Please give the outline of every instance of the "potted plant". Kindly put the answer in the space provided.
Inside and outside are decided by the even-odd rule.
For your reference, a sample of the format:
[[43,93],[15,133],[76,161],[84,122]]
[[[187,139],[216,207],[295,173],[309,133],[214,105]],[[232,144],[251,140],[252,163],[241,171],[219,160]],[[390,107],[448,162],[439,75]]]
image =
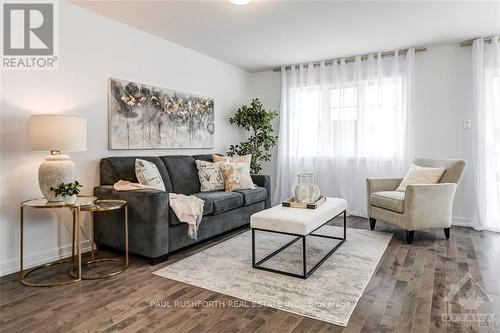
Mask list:
[[258,98],[252,100],[250,105],[245,105],[238,109],[235,115],[229,119],[230,124],[235,124],[239,127],[251,132],[250,136],[247,140],[235,145],[231,145],[227,154],[230,156],[238,155],[239,156],[250,154],[252,155],[251,166],[251,173],[257,174],[262,170],[261,161],[269,161],[271,157],[269,150],[277,144],[278,137],[273,134],[272,120],[278,115],[276,111],[266,111]]
[[54,192],[57,197],[62,197],[62,200],[66,203],[71,204],[75,202],[78,194],[79,194],[81,190],[79,189],[83,186],[77,181],[73,182],[75,183],[63,183],[59,184],[56,188],[52,187],[51,186],[50,191]]

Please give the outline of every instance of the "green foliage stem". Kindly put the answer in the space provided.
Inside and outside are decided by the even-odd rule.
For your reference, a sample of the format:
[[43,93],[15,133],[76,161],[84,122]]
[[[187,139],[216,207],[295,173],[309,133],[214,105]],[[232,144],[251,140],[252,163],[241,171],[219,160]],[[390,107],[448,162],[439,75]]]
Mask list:
[[65,184],[63,183],[59,184],[56,188],[52,187],[49,189],[56,194],[54,195],[60,196],[64,196],[64,195],[68,196],[77,195],[79,194],[81,190],[79,189],[83,186],[77,181],[73,182],[75,183],[69,183]]

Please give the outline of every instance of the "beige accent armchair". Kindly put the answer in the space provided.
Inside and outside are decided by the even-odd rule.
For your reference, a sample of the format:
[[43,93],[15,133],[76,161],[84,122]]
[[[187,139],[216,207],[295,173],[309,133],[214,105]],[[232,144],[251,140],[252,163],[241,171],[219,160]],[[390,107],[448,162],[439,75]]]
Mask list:
[[438,184],[409,185],[404,193],[396,191],[403,178],[367,178],[368,212],[371,230],[374,230],[377,218],[406,230],[406,239],[408,244],[412,244],[415,230],[434,228],[444,228],[445,238],[449,240],[452,215],[452,205],[456,189],[465,169],[465,161],[459,160],[415,159],[413,164],[424,167],[445,167],[446,169]]

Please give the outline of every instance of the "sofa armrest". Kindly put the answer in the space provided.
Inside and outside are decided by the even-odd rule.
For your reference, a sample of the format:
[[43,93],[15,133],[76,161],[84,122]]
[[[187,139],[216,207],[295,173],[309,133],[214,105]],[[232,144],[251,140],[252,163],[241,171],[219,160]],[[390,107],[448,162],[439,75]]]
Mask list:
[[[160,190],[145,189],[129,191],[117,191],[110,185],[94,187],[94,195],[99,199],[118,199],[127,201],[128,207],[129,235],[129,242],[130,252],[154,258],[168,253],[169,221],[169,194]],[[121,249],[122,245],[115,240],[119,237],[115,234],[123,228],[123,222],[117,214],[105,216],[104,214],[95,214],[96,228],[96,232],[99,227],[99,240],[105,245]],[[100,219],[107,219],[98,225]]]
[[457,185],[453,183],[438,183],[440,184],[410,185],[406,188],[404,208],[405,222],[405,227],[409,230],[428,228],[448,228],[451,224],[453,201]]
[[371,207],[370,200],[371,194],[375,192],[386,191],[395,191],[401,182],[402,182],[403,178],[366,178],[367,190],[367,213],[370,218],[371,216]]
[[265,203],[265,207],[266,209],[271,207],[271,194],[272,196],[271,189],[271,179],[269,175],[266,175],[252,174],[251,177],[254,184],[267,190],[267,198]]
[[[169,205],[169,194],[163,191],[151,189],[143,189],[128,191],[117,191],[110,185],[102,185],[94,188],[94,195],[99,199],[118,199],[127,201],[129,210],[137,209],[143,216],[150,215],[150,217],[162,217],[165,210],[168,211]],[[166,222],[168,222],[168,213],[164,216],[167,218]]]

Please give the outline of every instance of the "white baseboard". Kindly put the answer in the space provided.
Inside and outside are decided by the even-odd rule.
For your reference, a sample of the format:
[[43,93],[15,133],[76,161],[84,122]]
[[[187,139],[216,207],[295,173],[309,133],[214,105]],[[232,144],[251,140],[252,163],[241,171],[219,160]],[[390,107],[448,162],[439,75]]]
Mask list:
[[474,223],[474,219],[473,218],[457,217],[452,217],[452,225],[457,226],[468,227],[473,228]]
[[[43,251],[29,255],[24,257],[24,261],[23,265],[25,269],[38,266],[47,263],[66,258],[71,256],[71,245],[67,245],[62,247],[49,250]],[[0,263],[0,276],[4,276],[13,273],[18,272],[20,263],[19,258],[15,258]],[[82,243],[82,253],[90,251],[90,241],[85,239]]]

